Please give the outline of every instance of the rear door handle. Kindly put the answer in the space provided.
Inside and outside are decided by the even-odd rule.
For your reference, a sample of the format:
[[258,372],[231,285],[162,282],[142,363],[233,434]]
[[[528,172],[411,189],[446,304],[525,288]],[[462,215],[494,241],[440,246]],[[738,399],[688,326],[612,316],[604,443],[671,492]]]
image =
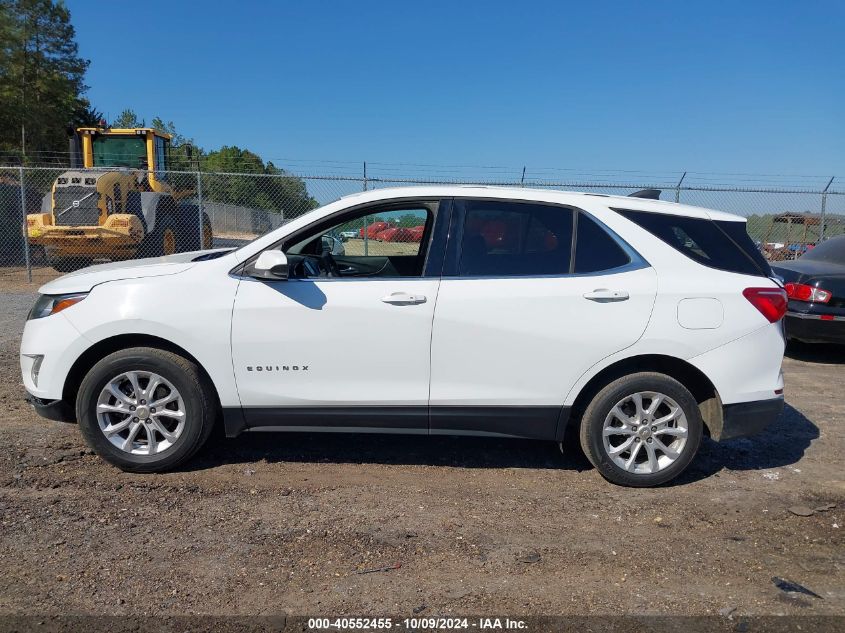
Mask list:
[[396,292],[381,298],[382,302],[394,305],[408,305],[421,304],[426,302],[426,296],[422,295],[414,295],[403,292]]
[[628,300],[630,296],[628,292],[623,290],[612,290],[601,288],[584,294],[584,298],[598,302],[612,302]]

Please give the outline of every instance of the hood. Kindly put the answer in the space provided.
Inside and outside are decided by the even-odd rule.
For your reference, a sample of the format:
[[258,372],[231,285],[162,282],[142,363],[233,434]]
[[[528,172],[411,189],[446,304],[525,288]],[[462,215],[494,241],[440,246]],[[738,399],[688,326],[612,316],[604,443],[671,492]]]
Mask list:
[[177,274],[185,271],[196,265],[197,260],[212,253],[230,249],[213,249],[188,252],[159,257],[111,262],[87,267],[60,277],[44,285],[39,289],[39,293],[52,295],[79,292],[88,292],[95,286],[106,282]]

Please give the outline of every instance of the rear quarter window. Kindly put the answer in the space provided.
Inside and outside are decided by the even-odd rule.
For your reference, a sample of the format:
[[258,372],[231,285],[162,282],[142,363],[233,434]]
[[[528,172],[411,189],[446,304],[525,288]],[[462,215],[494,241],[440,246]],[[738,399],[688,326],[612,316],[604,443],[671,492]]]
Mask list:
[[576,249],[574,261],[574,273],[593,273],[613,270],[631,263],[631,259],[626,253],[603,228],[585,213],[579,213],[577,221],[576,242]]
[[772,273],[770,266],[747,234],[745,222],[735,221],[718,221],[667,214],[621,209],[614,210],[637,224],[691,259],[706,266],[721,270],[743,274],[770,277]]

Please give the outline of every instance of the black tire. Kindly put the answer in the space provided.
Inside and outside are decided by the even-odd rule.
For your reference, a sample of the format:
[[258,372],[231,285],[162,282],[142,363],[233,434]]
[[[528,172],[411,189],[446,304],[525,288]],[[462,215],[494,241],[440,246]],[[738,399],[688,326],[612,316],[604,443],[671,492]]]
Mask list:
[[[138,252],[140,257],[155,257],[179,252],[179,247],[180,241],[178,228],[174,220],[173,216],[168,214],[158,217],[155,224],[155,229],[145,237]],[[169,239],[173,239],[173,253],[168,253],[165,245]]]
[[213,228],[209,216],[203,211],[203,233],[200,239],[200,250],[206,250],[214,248],[214,241]]
[[77,257],[58,257],[48,256],[48,262],[50,266],[59,272],[72,272],[91,265],[93,260],[91,258]]
[[213,234],[211,222],[207,213],[203,212],[202,217],[202,235],[200,234],[198,216],[199,209],[197,205],[187,204],[179,205],[178,223],[179,235],[179,252],[184,252],[208,249],[213,247]]
[[[177,354],[153,348],[138,347],[123,350],[113,353],[96,363],[84,378],[79,389],[76,406],[77,419],[82,433],[88,445],[99,455],[108,462],[127,472],[148,473],[171,470],[189,459],[205,444],[215,425],[217,414],[216,399],[198,367],[193,363]],[[153,372],[171,383],[178,391],[185,405],[184,427],[174,443],[161,452],[152,455],[134,454],[122,450],[110,442],[100,428],[96,410],[99,396],[108,383],[122,373],[132,371]]]
[[[686,469],[694,457],[699,447],[703,430],[703,423],[699,407],[695,399],[686,387],[676,380],[664,374],[652,372],[641,372],[622,377],[609,384],[597,393],[586,409],[581,420],[580,434],[581,446],[586,456],[605,479],[620,485],[634,487],[649,487],[663,484],[673,479]],[[643,392],[655,392],[669,397],[678,405],[686,419],[687,427],[686,441],[677,458],[671,463],[652,473],[633,473],[616,464],[605,448],[603,436],[605,421],[615,406],[628,396]],[[635,443],[665,438],[649,437],[641,439],[633,439]],[[641,446],[635,456],[635,463],[640,462]],[[648,433],[652,427],[646,424],[649,428],[643,433]],[[632,451],[626,453],[630,457]],[[654,445],[649,441],[649,447]]]

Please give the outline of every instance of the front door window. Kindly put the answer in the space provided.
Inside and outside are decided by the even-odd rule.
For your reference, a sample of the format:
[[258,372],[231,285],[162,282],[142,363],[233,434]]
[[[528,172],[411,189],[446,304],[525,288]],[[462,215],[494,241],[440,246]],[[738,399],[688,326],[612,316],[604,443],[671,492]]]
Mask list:
[[[433,219],[431,210],[423,206],[410,205],[406,208],[364,211],[298,238],[296,242],[284,249],[293,264],[294,277],[338,276],[346,278],[361,277],[418,277],[422,275],[428,240]],[[308,266],[308,259],[320,264],[325,264],[327,259],[331,260],[328,265]],[[300,269],[298,263],[300,259],[306,260],[306,265]]]

